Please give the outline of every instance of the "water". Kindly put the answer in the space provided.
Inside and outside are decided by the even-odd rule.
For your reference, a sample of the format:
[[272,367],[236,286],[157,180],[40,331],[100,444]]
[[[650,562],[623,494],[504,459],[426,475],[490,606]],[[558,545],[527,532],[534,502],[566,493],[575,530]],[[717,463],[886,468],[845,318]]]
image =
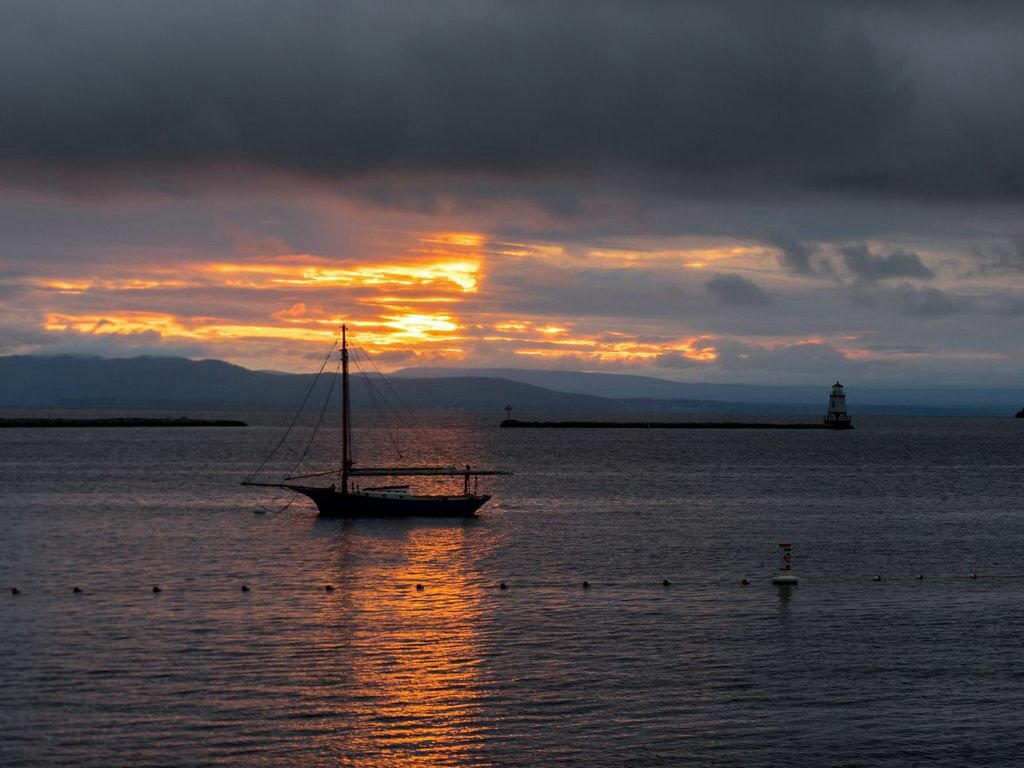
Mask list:
[[[854,432],[606,431],[498,430],[495,420],[449,415],[429,417],[430,440],[412,434],[410,460],[429,459],[429,442],[458,446],[465,461],[513,469],[517,474],[483,483],[495,496],[476,521],[324,521],[302,499],[278,514],[287,497],[237,485],[279,436],[281,418],[255,415],[249,429],[2,430],[0,440],[0,765],[474,766],[627,765],[1012,765],[1024,754],[1024,671],[1019,643],[1024,627],[1024,423],[1010,419],[862,418]],[[769,584],[780,542],[791,542],[801,584],[790,591]],[[356,430],[362,458],[371,462],[391,444],[379,430]]]

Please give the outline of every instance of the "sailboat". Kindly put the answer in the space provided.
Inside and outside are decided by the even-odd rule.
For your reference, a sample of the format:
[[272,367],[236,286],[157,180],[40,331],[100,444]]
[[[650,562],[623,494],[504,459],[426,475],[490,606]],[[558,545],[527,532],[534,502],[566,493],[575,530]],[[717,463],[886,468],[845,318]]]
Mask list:
[[[339,469],[307,475],[292,475],[277,483],[254,482],[251,478],[243,481],[242,485],[283,488],[306,496],[314,502],[321,517],[365,517],[394,518],[420,516],[429,517],[475,517],[477,512],[492,496],[471,491],[470,479],[488,475],[510,475],[507,471],[443,466],[369,467],[357,466],[353,459],[349,374],[349,349],[347,343],[347,327],[343,325],[340,351],[342,399],[342,463]],[[462,492],[443,495],[425,495],[412,493],[409,485],[388,485],[364,488],[355,484],[353,478],[378,477],[400,478],[407,477],[446,477],[462,477]],[[309,485],[296,481],[337,475],[337,481],[328,486]]]

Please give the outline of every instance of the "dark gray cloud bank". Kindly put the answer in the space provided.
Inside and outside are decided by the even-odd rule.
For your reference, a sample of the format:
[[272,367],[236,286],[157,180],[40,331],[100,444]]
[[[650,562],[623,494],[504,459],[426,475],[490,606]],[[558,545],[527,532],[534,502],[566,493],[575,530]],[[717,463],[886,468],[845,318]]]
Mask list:
[[761,305],[768,303],[768,296],[755,282],[736,274],[715,274],[705,283],[705,287],[708,292],[715,300],[724,305],[739,306]]
[[[619,175],[654,180],[666,194],[734,195],[827,192],[924,198],[1016,200],[1024,196],[1024,56],[1019,55],[1024,6],[1014,3],[923,2],[566,0],[555,3],[470,0],[367,2],[248,0],[36,2],[6,4],[0,34],[0,172],[41,183],[40,169],[137,173],[238,163],[321,178],[456,171],[522,179]],[[795,255],[797,271],[810,268]]]
[[842,247],[841,252],[846,269],[859,281],[865,283],[873,283],[892,278],[907,278],[930,279],[935,277],[933,270],[924,265],[916,253],[898,251],[887,254],[872,254],[865,244],[855,244]]

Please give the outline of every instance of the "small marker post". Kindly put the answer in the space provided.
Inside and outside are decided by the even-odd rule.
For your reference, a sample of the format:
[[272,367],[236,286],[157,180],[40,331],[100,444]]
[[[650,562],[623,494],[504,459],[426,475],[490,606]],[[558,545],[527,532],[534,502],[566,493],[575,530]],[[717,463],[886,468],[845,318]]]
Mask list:
[[772,583],[778,585],[797,585],[798,579],[792,570],[792,557],[791,553],[792,545],[789,543],[780,543],[779,546],[782,552],[782,561],[781,566],[772,579]]

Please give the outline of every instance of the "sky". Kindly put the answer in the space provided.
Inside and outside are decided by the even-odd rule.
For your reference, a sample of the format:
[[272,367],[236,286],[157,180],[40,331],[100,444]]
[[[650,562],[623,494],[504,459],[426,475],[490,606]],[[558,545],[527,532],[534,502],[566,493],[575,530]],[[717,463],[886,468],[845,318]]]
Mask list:
[[223,359],[255,369],[314,370],[344,323],[383,371],[413,366],[545,368],[633,373],[687,381],[813,384],[835,381],[903,386],[1016,386],[1024,372],[1024,46],[1024,5],[998,2],[563,0],[559,2],[273,0],[35,2],[6,5],[0,33],[0,355],[73,353],[120,357],[151,354]]

